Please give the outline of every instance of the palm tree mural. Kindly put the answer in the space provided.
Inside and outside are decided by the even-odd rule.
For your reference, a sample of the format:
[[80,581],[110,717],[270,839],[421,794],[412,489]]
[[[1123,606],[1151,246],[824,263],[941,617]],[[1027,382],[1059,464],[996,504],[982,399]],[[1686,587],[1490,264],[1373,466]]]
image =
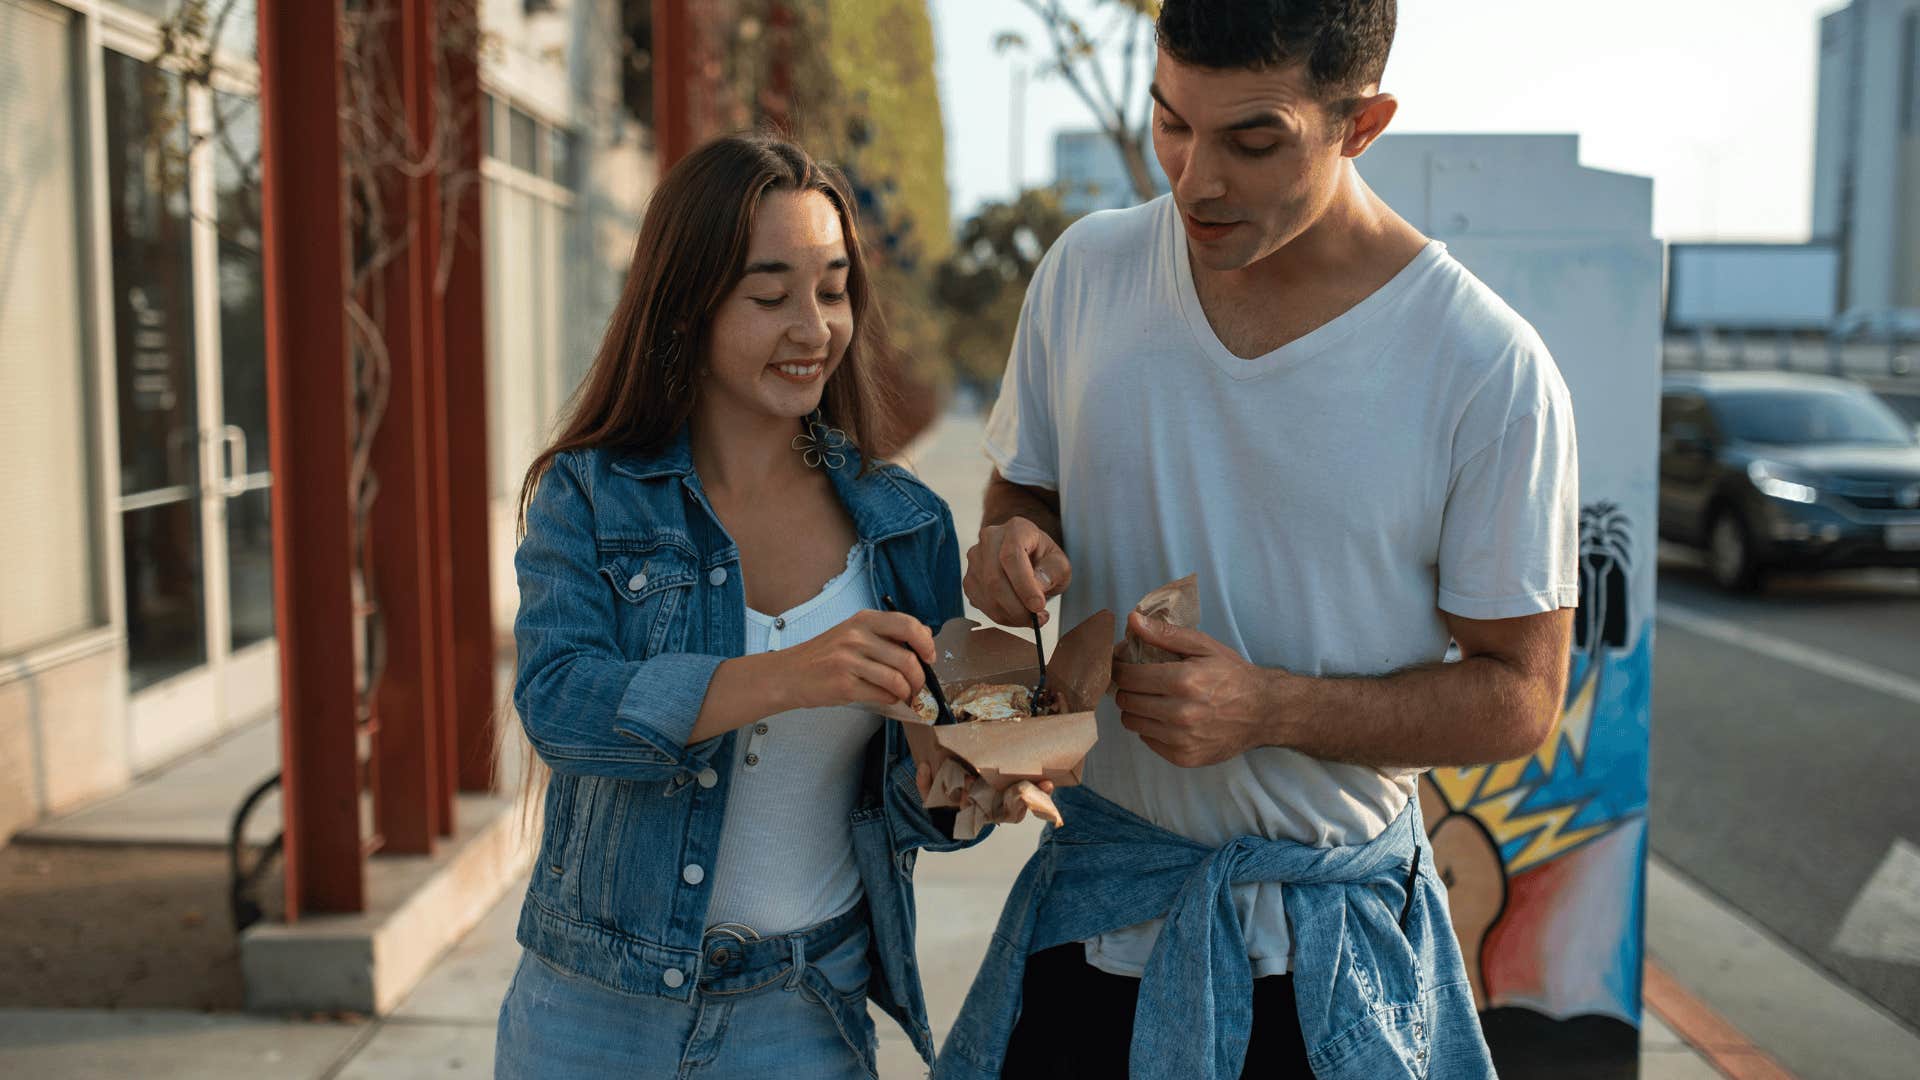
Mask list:
[[1631,624],[1629,607],[1632,536],[1629,521],[1617,504],[1603,501],[1584,507],[1580,516],[1579,566],[1580,570],[1580,597],[1574,625],[1574,647],[1585,661],[1575,685],[1569,686],[1569,703],[1586,687],[1578,685],[1598,677],[1603,649],[1625,649]]
[[1548,756],[1542,763],[1549,767],[1562,738],[1577,760],[1584,756],[1593,716],[1598,705],[1608,650],[1627,649],[1633,623],[1630,609],[1633,540],[1631,522],[1617,504],[1606,500],[1582,508],[1579,527],[1579,599],[1574,622],[1573,658],[1559,730],[1549,738]]

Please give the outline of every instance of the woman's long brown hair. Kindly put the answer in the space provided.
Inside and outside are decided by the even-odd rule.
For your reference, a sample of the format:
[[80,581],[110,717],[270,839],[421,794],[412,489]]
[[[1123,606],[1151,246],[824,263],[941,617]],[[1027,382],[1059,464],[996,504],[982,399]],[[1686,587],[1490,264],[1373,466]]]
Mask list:
[[[519,530],[524,535],[527,508],[556,455],[578,449],[607,448],[645,455],[666,448],[694,414],[713,312],[743,276],[756,211],[769,191],[820,192],[834,204],[841,222],[849,266],[847,291],[855,325],[842,361],[823,389],[822,417],[863,451],[863,467],[873,464],[872,447],[886,445],[884,392],[877,365],[891,361],[857,229],[850,188],[844,176],[788,140],[765,134],[739,134],[713,140],[688,155],[664,176],[648,204],[625,286],[588,375],[571,398],[553,441],[532,463],[523,482],[518,514]],[[518,724],[499,723],[495,754],[496,770],[508,759],[510,733],[519,733],[521,840],[529,840],[547,773]],[[676,330],[681,394],[670,392],[669,343]]]
[[[886,361],[885,336],[857,229],[850,187],[838,169],[815,160],[794,142],[768,134],[737,134],[714,139],[671,167],[648,203],[625,286],[588,375],[572,397],[553,442],[530,465],[521,490],[520,526],[540,480],[558,454],[579,449],[606,448],[645,455],[665,449],[694,414],[714,311],[743,277],[756,210],[769,192],[819,192],[833,204],[840,218],[849,265],[847,290],[855,327],[844,357],[823,390],[822,417],[862,449],[883,443],[877,428],[884,420],[875,365]],[[670,390],[671,364],[679,364],[680,394]]]

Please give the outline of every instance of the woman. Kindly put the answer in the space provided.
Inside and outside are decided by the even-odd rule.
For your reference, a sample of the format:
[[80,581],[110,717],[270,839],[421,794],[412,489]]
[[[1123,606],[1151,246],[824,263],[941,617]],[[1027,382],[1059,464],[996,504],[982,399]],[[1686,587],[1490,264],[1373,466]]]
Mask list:
[[523,494],[516,702],[530,744],[550,770],[540,851],[517,933],[526,951],[499,1014],[499,1076],[873,1077],[875,1041],[867,997],[898,1019],[924,1058],[932,1049],[913,953],[913,849],[952,849],[950,811],[937,820],[922,808],[903,736],[871,708],[912,698],[934,653],[929,628],[962,612],[957,537],[946,504],[907,473],[861,455],[875,425],[876,312],[844,180],[788,141],[741,135],[699,148],[664,177],[647,211],[624,294],[560,436],[529,470]]

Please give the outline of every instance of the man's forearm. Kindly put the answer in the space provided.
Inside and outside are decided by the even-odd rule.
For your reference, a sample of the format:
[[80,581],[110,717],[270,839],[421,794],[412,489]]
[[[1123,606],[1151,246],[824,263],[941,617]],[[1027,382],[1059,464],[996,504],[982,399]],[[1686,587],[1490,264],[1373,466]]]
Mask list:
[[1319,759],[1384,768],[1474,765],[1513,759],[1530,753],[1544,741],[1559,713],[1564,689],[1564,668],[1558,680],[1533,675],[1504,659],[1480,655],[1449,664],[1425,665],[1378,677],[1310,678],[1269,670],[1273,745],[1288,747]]
[[1032,522],[1064,549],[1066,547],[1060,518],[1058,497],[1008,481],[995,472],[986,491],[983,508],[983,528],[1001,525],[1016,517],[1022,517]]

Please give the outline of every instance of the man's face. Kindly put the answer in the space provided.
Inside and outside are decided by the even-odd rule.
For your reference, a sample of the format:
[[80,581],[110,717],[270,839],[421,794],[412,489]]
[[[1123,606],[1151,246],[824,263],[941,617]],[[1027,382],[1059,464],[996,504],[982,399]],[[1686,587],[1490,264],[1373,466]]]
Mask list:
[[1237,70],[1217,71],[1184,65],[1161,52],[1154,82],[1153,147],[1169,180],[1196,261],[1213,272],[1239,270],[1269,256],[1302,234],[1324,214],[1340,184],[1348,122],[1311,92],[1305,68],[1299,64],[1272,71]]

